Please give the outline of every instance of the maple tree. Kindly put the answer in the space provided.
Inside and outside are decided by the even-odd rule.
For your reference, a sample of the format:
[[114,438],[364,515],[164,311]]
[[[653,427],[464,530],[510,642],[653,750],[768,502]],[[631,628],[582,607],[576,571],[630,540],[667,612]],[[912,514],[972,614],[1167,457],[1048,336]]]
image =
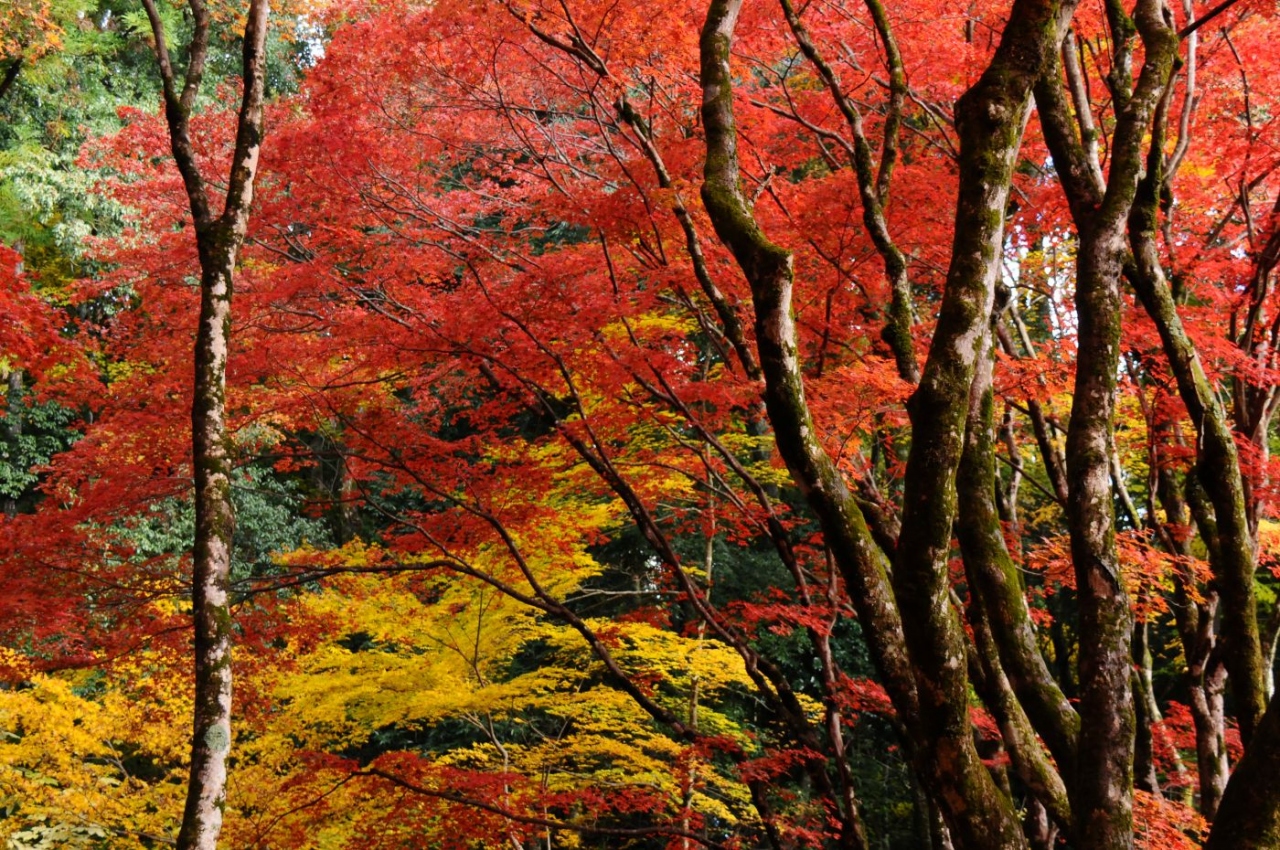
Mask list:
[[235,516],[230,494],[231,463],[225,421],[226,367],[230,343],[232,293],[237,256],[246,235],[262,141],[265,59],[268,6],[266,0],[250,3],[244,32],[243,91],[222,212],[215,214],[191,135],[190,119],[203,77],[210,27],[208,10],[200,0],[189,2],[194,28],[181,81],[175,72],[166,39],[164,22],[153,0],[144,0],[163,86],[164,109],[173,159],[182,177],[195,232],[200,272],[200,305],[194,352],[195,377],[191,410],[192,463],[194,476],[194,530],[192,548],[192,613],[194,621],[195,684],[188,792],[177,847],[211,850],[217,846],[225,803],[226,761],[231,742],[231,618],[228,598]]
[[[220,818],[227,846],[625,846],[1242,847],[1280,842],[1280,797],[1267,784],[1280,753],[1280,709],[1271,704],[1280,609],[1275,600],[1272,461],[1280,223],[1272,4],[1023,0],[942,11],[933,3],[678,3],[657,16],[640,3],[444,3],[317,11],[329,35],[298,91],[263,103],[265,3],[249,7],[242,92],[226,84],[197,107],[202,7],[194,7],[188,90],[167,70],[163,114],[130,108],[121,131],[89,140],[80,163],[111,175],[102,191],[129,219],[123,234],[84,239],[94,262],[71,292],[41,290],[24,270],[1,278],[0,351],[42,402],[76,413],[81,440],[24,479],[0,549],[5,586],[0,826],[17,846],[215,841]],[[229,667],[184,672],[194,618],[197,660],[238,642],[236,721],[228,713]],[[216,358],[190,371],[205,326],[225,332],[225,399]],[[200,179],[231,164],[227,212],[213,217]],[[227,418],[189,449],[186,410]],[[168,7],[146,4],[162,58]],[[225,807],[214,803],[230,744]],[[191,781],[187,819],[178,815],[181,782]],[[216,297],[235,275],[237,308]]]

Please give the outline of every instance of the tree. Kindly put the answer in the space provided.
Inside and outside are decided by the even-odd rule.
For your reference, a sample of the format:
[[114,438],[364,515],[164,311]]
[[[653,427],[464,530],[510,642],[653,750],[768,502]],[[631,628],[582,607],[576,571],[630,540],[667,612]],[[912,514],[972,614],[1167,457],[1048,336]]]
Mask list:
[[192,601],[195,626],[195,691],[188,794],[177,847],[212,850],[217,844],[226,792],[226,761],[231,742],[231,616],[228,597],[235,516],[230,494],[231,461],[227,444],[225,417],[226,368],[231,327],[231,302],[237,257],[247,232],[262,139],[268,7],[266,0],[251,1],[244,33],[243,92],[223,211],[214,215],[191,134],[191,118],[203,76],[209,40],[209,12],[200,0],[189,3],[194,26],[183,79],[177,77],[166,42],[164,22],[153,0],[144,0],[155,42],[173,159],[182,177],[193,222],[200,263],[200,307],[195,347],[195,380],[191,419],[195,514],[192,579]]

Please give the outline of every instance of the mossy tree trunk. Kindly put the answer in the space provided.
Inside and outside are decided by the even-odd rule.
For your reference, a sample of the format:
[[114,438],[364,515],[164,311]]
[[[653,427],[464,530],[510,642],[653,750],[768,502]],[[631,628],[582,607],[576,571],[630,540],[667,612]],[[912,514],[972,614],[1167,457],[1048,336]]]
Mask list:
[[951,603],[947,567],[956,502],[956,473],[961,459],[971,388],[979,360],[990,344],[989,328],[1003,246],[1005,207],[1013,169],[1028,114],[1031,86],[1058,45],[1073,8],[1071,3],[1016,2],[991,65],[956,105],[956,125],[960,139],[959,188],[951,259],[934,337],[919,387],[909,403],[913,439],[906,469],[902,531],[894,567],[894,581],[917,682],[923,735],[931,741],[924,779],[932,783],[959,847],[1024,847],[1027,842],[1007,797],[996,787],[973,747],[967,711],[967,682],[963,660],[964,633]]
[[718,236],[730,248],[752,288],[759,363],[764,376],[766,410],[783,457],[817,514],[864,630],[874,663],[903,723],[912,730],[916,714],[914,683],[888,576],[888,566],[854,498],[835,465],[816,440],[816,431],[806,403],[798,361],[795,326],[791,316],[792,254],[769,241],[756,222],[740,188],[729,54],[741,0],[713,0],[700,38],[701,76],[704,92],[702,111],[708,148],[702,197]]
[[1242,850],[1246,848],[1280,848],[1280,794],[1276,793],[1275,779],[1280,773],[1280,701],[1273,700],[1257,729],[1251,743],[1230,777],[1215,817],[1206,850]]
[[193,217],[200,268],[200,306],[194,354],[194,396],[191,410],[195,515],[192,587],[195,683],[191,756],[186,803],[176,846],[182,850],[215,850],[220,832],[226,793],[227,756],[230,750],[232,685],[229,586],[235,516],[231,500],[232,463],[225,416],[226,368],[230,342],[233,282],[238,253],[246,236],[261,146],[266,55],[265,44],[269,13],[268,0],[250,0],[243,40],[243,96],[238,118],[237,133],[223,210],[215,216],[190,135],[190,120],[201,83],[209,38],[210,18],[202,0],[188,0],[194,27],[183,79],[177,78],[165,40],[163,23],[153,0],[143,0],[153,30],[173,158],[180,171]]
[[961,142],[960,187],[952,260],[937,330],[920,386],[910,404],[914,435],[906,480],[905,511],[891,590],[886,567],[855,499],[819,440],[805,398],[792,313],[792,255],[763,234],[740,187],[729,56],[741,0],[712,0],[701,38],[702,113],[708,148],[702,197],[718,236],[730,249],[751,286],[760,363],[765,379],[765,401],[782,458],[819,520],[826,541],[844,577],[883,680],[910,735],[917,773],[931,798],[938,803],[957,848],[1024,847],[1027,843],[1012,802],[993,780],[974,745],[969,718],[965,636],[951,601],[946,567],[956,506],[955,475],[960,461],[971,388],[979,357],[990,346],[989,325],[1003,244],[1005,202],[1029,107],[1031,85],[1057,47],[1075,4],[1034,0],[1016,1],[992,65],[956,107]]
[[[982,675],[974,679],[980,696],[996,717],[1015,772],[1058,827],[1070,832],[1072,820],[1068,791],[1062,775],[1071,776],[1079,730],[1079,717],[1052,677],[1037,644],[1018,568],[1008,553],[995,503],[996,494],[993,372],[995,351],[990,347],[980,361],[972,388],[964,448],[957,476],[959,504],[956,531],[959,540],[969,592],[970,622]],[[1043,736],[1047,754],[1037,736]]]
[[1127,72],[1112,75],[1117,117],[1105,181],[1089,139],[1077,135],[1074,126],[1089,127],[1092,120],[1070,121],[1061,66],[1056,57],[1035,89],[1040,118],[1079,235],[1076,305],[1079,323],[1078,350],[1072,411],[1067,436],[1068,520],[1079,604],[1080,734],[1072,792],[1075,840],[1081,848],[1131,848],[1135,720],[1131,674],[1132,613],[1116,549],[1112,470],[1113,423],[1116,400],[1122,306],[1120,285],[1129,250],[1124,236],[1143,172],[1143,144],[1168,83],[1177,51],[1177,36],[1165,19],[1160,0],[1139,0],[1132,20],[1117,2],[1107,6],[1116,52],[1114,66],[1127,67],[1132,36],[1139,33],[1146,50],[1136,87]]
[[1196,474],[1213,508],[1212,532],[1207,533],[1211,567],[1221,595],[1221,638],[1243,740],[1249,741],[1266,707],[1265,679],[1254,589],[1256,557],[1238,451],[1227,415],[1202,366],[1194,346],[1184,328],[1171,291],[1159,265],[1156,231],[1158,197],[1152,190],[1135,211],[1131,234],[1138,271],[1134,281],[1140,300],[1155,323],[1181,395],[1198,434]]

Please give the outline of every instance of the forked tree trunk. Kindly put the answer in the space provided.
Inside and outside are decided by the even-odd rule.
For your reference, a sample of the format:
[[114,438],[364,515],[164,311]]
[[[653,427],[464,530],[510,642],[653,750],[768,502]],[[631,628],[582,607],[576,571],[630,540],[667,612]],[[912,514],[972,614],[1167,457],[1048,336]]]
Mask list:
[[[1135,721],[1131,684],[1132,613],[1116,549],[1111,463],[1121,328],[1120,278],[1127,258],[1126,225],[1136,199],[1143,168],[1143,144],[1169,79],[1177,48],[1176,35],[1165,21],[1160,0],[1139,0],[1132,22],[1118,5],[1107,6],[1116,42],[1117,67],[1128,62],[1130,47],[1124,37],[1140,32],[1146,52],[1136,88],[1128,74],[1118,74],[1115,84],[1117,121],[1112,140],[1109,173],[1105,179],[1089,139],[1077,136],[1068,115],[1059,61],[1054,57],[1035,90],[1040,117],[1080,237],[1075,303],[1079,320],[1078,351],[1071,417],[1067,437],[1068,518],[1080,613],[1080,741],[1072,797],[1076,840],[1081,848],[1123,850],[1133,845],[1132,803]],[[1079,125],[1088,128],[1093,120],[1086,115]]]
[[166,44],[162,22],[153,0],[143,0],[151,23],[164,91],[165,109],[174,160],[182,176],[195,226],[199,261],[201,300],[194,356],[195,375],[192,420],[195,516],[192,589],[195,655],[195,687],[190,768],[186,804],[176,846],[182,850],[214,850],[219,837],[226,794],[226,760],[230,749],[232,685],[231,652],[232,623],[228,596],[235,515],[231,499],[232,464],[225,417],[226,369],[230,341],[233,282],[238,253],[246,235],[262,135],[266,35],[269,10],[267,0],[251,0],[244,35],[243,66],[244,87],[224,209],[214,216],[190,137],[190,119],[200,86],[209,36],[209,16],[201,0],[188,0],[195,28],[180,92]]

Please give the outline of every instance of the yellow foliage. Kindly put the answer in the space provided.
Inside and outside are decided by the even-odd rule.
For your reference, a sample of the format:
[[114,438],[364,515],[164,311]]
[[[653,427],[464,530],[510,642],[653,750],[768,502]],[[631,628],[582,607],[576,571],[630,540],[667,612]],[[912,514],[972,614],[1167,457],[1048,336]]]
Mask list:
[[[36,674],[21,687],[0,692],[0,797],[10,816],[0,820],[0,838],[15,848],[40,845],[42,841],[63,842],[52,846],[75,846],[74,842],[95,837],[94,847],[137,847],[139,835],[171,835],[182,808],[185,774],[183,769],[190,704],[181,692],[162,683],[181,679],[157,668],[159,675],[131,692],[94,679],[98,674],[51,676]],[[122,684],[128,680],[108,675],[114,683]]]
[[[276,613],[290,642],[267,653],[236,652],[234,741],[224,828],[226,846],[369,847],[371,834],[388,846],[420,846],[421,830],[441,817],[441,803],[351,773],[353,765],[402,751],[433,769],[501,777],[524,776],[525,794],[628,788],[655,796],[674,815],[687,808],[730,824],[752,817],[743,784],[665,733],[609,675],[577,630],[513,599],[479,578],[425,567],[430,559],[389,553],[377,545],[356,541],[331,552],[301,551],[280,557],[281,566],[322,562],[356,571],[282,602]],[[191,700],[187,650],[157,647],[138,651],[92,673],[36,675],[17,652],[0,652],[0,664],[25,683],[0,693],[0,808],[0,840],[16,847],[56,846],[137,847],[141,836],[173,836],[185,794]],[[734,650],[706,637],[683,636],[648,623],[587,620],[621,669],[640,683],[656,703],[707,733],[753,748],[741,725],[724,711],[721,697],[751,690],[742,661]],[[623,516],[617,500],[582,487],[582,463],[559,446],[523,447],[554,473],[550,490],[526,495],[539,509],[508,529],[511,541],[542,588],[562,599],[603,570],[588,549]],[[529,595],[533,590],[506,547],[489,543],[465,551],[469,569],[494,576]],[[361,571],[389,564],[424,567],[391,577]],[[677,496],[691,485],[672,472],[661,483]],[[656,442],[667,438],[655,427],[649,436]],[[172,601],[156,604],[172,614]]]

